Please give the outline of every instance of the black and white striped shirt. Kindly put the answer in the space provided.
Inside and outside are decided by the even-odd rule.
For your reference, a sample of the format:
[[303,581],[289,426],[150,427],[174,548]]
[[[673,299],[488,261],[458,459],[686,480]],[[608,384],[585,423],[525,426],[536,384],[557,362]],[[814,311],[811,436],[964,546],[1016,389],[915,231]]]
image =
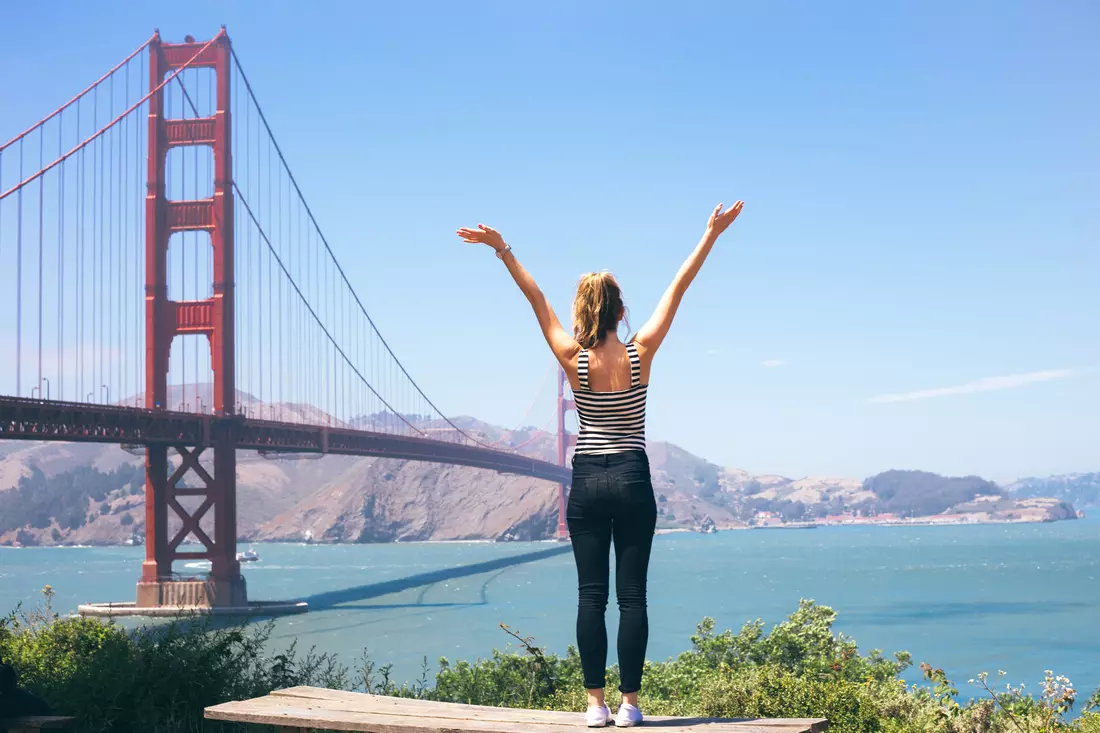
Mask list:
[[626,345],[631,365],[631,385],[630,389],[607,392],[595,392],[590,390],[588,380],[589,355],[587,350],[581,350],[578,359],[578,379],[580,387],[573,395],[578,415],[579,429],[575,450],[576,454],[598,455],[633,450],[645,450],[645,414],[647,386],[640,383],[640,360],[635,344],[631,342]]

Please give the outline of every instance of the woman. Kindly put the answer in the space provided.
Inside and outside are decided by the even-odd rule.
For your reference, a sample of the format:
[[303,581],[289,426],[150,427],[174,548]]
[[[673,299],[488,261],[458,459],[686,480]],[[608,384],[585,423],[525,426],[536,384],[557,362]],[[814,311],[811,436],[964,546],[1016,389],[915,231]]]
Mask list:
[[532,306],[545,339],[567,375],[574,394],[579,423],[567,517],[578,574],[577,639],[588,696],[587,726],[604,727],[612,721],[604,696],[607,642],[604,616],[609,592],[609,554],[613,542],[616,560],[616,594],[621,616],[617,642],[623,700],[614,724],[627,728],[643,721],[638,702],[648,634],[646,578],[657,513],[645,443],[645,404],[652,360],[669,329],[682,298],[721,233],[738,217],[744,203],[740,201],[724,212],[720,203],[710,216],[704,236],[677,273],[648,322],[625,344],[618,339],[618,327],[625,314],[620,288],[609,272],[582,275],[573,306],[573,336],[566,333],[545,297],[498,231],[484,225],[456,230],[464,241],[492,246]]

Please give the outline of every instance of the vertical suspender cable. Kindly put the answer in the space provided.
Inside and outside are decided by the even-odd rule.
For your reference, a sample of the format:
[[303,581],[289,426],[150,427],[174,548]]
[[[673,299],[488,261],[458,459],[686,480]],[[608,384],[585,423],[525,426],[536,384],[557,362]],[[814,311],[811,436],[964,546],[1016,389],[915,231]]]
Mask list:
[[[108,231],[106,248],[107,268],[107,283],[104,293],[107,304],[107,313],[104,324],[105,338],[104,351],[107,357],[106,370],[103,374],[103,384],[108,386],[107,393],[109,397],[111,384],[112,350],[115,328],[112,310],[113,302],[116,297],[113,274],[115,243],[114,220],[115,159],[114,142],[117,138],[117,127],[112,127],[108,135],[104,139],[109,164],[108,175],[109,180],[107,201],[108,217]],[[114,112],[115,92],[114,76],[112,75],[109,88],[110,100],[108,107],[108,119],[112,118]]]
[[[203,298],[204,293],[200,293],[200,275],[198,262],[202,258],[204,265],[207,259],[207,253],[211,253],[212,261],[212,238],[207,237],[209,246],[202,247],[202,238],[199,232],[194,232],[192,238],[194,253],[194,292],[191,298],[198,300]],[[195,407],[198,412],[201,403],[199,389],[200,371],[199,358],[202,348],[197,343],[194,352]],[[194,187],[196,200],[200,197],[199,186],[199,168],[200,148],[194,147],[188,149],[194,157]],[[211,166],[209,172],[212,186],[213,166]],[[232,273],[224,273],[224,278],[232,278]],[[199,116],[198,110],[193,110],[196,120]],[[193,74],[199,78],[199,70],[195,69]],[[212,278],[211,273],[211,298],[213,297]],[[200,247],[204,255],[200,258]],[[211,188],[211,200],[213,197],[213,192]],[[213,381],[211,377],[211,387]],[[227,409],[232,409],[230,405]]]
[[[120,145],[121,196],[120,201],[119,219],[122,230],[120,235],[122,251],[119,261],[119,282],[120,286],[119,323],[121,334],[118,356],[120,362],[119,369],[119,392],[121,397],[130,391],[129,371],[130,361],[128,357],[129,313],[124,314],[123,307],[129,296],[129,287],[123,284],[127,282],[125,271],[125,263],[130,260],[129,213],[129,203],[132,198],[132,193],[129,187],[129,138],[130,120],[128,115],[124,121]],[[126,63],[124,72],[125,106],[129,109],[130,99],[129,61]]]
[[[92,375],[91,394],[98,400],[102,393],[99,387],[99,376],[101,370],[97,370],[97,364],[101,366],[101,361],[98,330],[102,311],[102,295],[99,289],[102,239],[102,139],[97,139],[93,151],[93,258],[92,295]],[[94,93],[94,104],[93,127],[98,130],[98,87]]]
[[[283,415],[284,385],[285,361],[283,351],[283,325],[282,301],[283,279],[279,278],[278,285],[277,308],[275,312],[277,316],[275,326],[278,341],[277,350],[278,357],[273,365],[278,371],[278,390],[279,417],[281,421]],[[283,177],[280,170],[278,181],[278,195],[277,199],[278,217],[278,226],[276,232],[277,239],[279,243],[278,254],[282,258],[285,238],[282,191],[283,187]]]
[[[146,400],[144,378],[144,351],[143,347],[145,333],[141,326],[141,316],[144,312],[144,274],[140,265],[144,258],[145,246],[144,229],[142,225],[144,208],[144,194],[136,198],[135,217],[135,245],[138,256],[134,258],[135,274],[134,282],[139,286],[139,309],[135,310],[134,326],[135,330],[135,392],[143,395],[141,404],[146,409],[150,408]],[[140,194],[147,189],[142,185],[141,164],[142,137],[147,133],[147,126],[140,123],[148,116],[140,114],[141,106],[135,127],[135,187]],[[142,54],[139,69],[138,80],[139,96],[141,81],[147,78],[146,57],[152,51]]]
[[[249,411],[252,411],[253,389],[251,380],[255,367],[253,351],[252,310],[252,291],[257,286],[254,282],[249,290],[246,302],[249,308],[249,312],[246,320],[250,328],[247,341],[248,346],[247,355],[247,373],[249,377],[248,387],[249,403]],[[251,138],[251,106],[245,103],[245,147],[246,153],[245,157],[246,177],[248,189],[252,193]],[[252,248],[252,226],[245,224],[247,246],[250,252]],[[250,273],[251,262],[246,262]]]
[[[44,203],[45,193],[44,182],[45,176],[40,176],[39,181],[39,211],[38,234],[38,351],[36,387],[39,391],[39,397],[42,398],[41,390],[42,386],[42,351],[43,329],[43,278],[44,246]],[[39,169],[45,168],[44,156],[44,134],[40,132],[40,156]]]
[[[202,237],[199,232],[195,232],[192,237],[194,252],[195,269],[194,280],[194,293],[192,297],[196,300],[204,299],[205,292],[200,292],[200,274],[199,259],[205,264],[209,258],[212,262],[212,238],[207,236],[208,246],[204,247]],[[199,389],[200,373],[200,354],[202,347],[197,343],[194,352],[195,410],[200,410],[201,401]],[[194,158],[194,179],[195,199],[199,199],[199,162],[201,147],[189,148]],[[210,198],[213,199],[213,165],[207,170],[211,178],[211,191]],[[233,273],[224,273],[224,277],[228,279],[233,278]],[[213,297],[212,276],[211,272],[209,280],[211,284],[211,298]],[[196,120],[199,116],[198,110],[193,110]],[[199,78],[199,70],[195,69],[193,74]],[[212,388],[213,380],[211,376],[210,383]],[[211,399],[215,395],[211,392]],[[226,409],[233,409],[230,405]],[[207,272],[204,266],[203,273]],[[200,248],[202,253],[200,258]]]
[[[84,383],[84,323],[85,305],[84,301],[85,265],[84,258],[85,246],[87,170],[86,148],[81,148],[78,168],[79,172],[78,224],[76,241],[77,253],[76,292],[75,304],[77,367],[77,390],[76,401],[85,400]],[[81,137],[80,111],[82,105],[78,103],[77,110],[77,138]]]
[[[65,180],[66,161],[62,166],[59,174],[60,178],[57,228],[58,226],[57,247],[58,252],[57,269],[58,289],[57,328],[57,366],[58,400],[64,400],[65,371],[64,366],[64,301],[65,283],[64,252],[65,230],[64,224],[66,211],[65,206],[66,178]],[[58,157],[63,153],[64,112],[59,116],[58,131]]]
[[[17,194],[17,269],[16,306],[17,321],[16,326],[17,337],[16,354],[16,394],[22,396],[21,374],[22,370],[22,320],[21,315],[22,293],[22,255],[23,187],[21,186]],[[19,179],[23,181],[24,148],[23,139],[20,139],[19,174]]]
[[[325,350],[326,356],[325,385],[326,383],[326,411],[328,415],[330,425],[333,410],[332,403],[332,387],[331,366],[329,360],[330,353],[332,352],[332,345],[327,345]],[[331,304],[331,279],[329,276],[329,262],[326,258],[325,263],[325,282],[324,286],[325,314],[325,320],[330,323],[329,311]]]
[[[186,277],[187,271],[186,260],[188,232],[184,231],[178,234],[176,248],[178,252],[179,266],[179,280],[180,286],[176,299],[182,301],[187,299],[186,290]],[[179,410],[183,411],[187,409],[187,347],[189,338],[181,338],[180,361],[180,373],[178,377],[180,381],[179,396]],[[179,171],[179,185],[175,199],[182,200],[187,200],[186,181],[186,174],[187,170],[186,159],[189,148],[177,148],[180,152],[177,160]],[[176,113],[182,118],[186,118],[187,114],[181,100],[180,104],[181,112]],[[181,83],[188,70],[184,70],[177,78]]]
[[[296,376],[298,383],[296,391],[296,399],[299,404],[299,422],[304,418],[304,401],[302,397],[302,382],[304,378],[304,348],[302,340],[302,316],[301,307],[298,303],[294,310],[295,343],[297,347]],[[304,244],[302,234],[301,206],[299,201],[296,211],[297,227],[297,235],[295,239],[299,273],[301,278],[302,258]]]
[[[125,396],[125,385],[122,376],[124,358],[123,335],[124,275],[123,268],[126,241],[123,235],[123,226],[124,214],[123,203],[127,194],[123,181],[123,153],[125,146],[124,127],[115,129],[117,146],[117,167],[114,175],[118,178],[117,225],[117,242],[113,245],[118,261],[113,271],[118,275],[117,288],[113,289],[116,300],[115,308],[116,316],[113,324],[115,345],[112,354],[112,359],[115,363],[114,387],[117,401],[121,404]],[[124,108],[129,108],[128,99],[124,93]],[[128,114],[124,122],[129,120]]]

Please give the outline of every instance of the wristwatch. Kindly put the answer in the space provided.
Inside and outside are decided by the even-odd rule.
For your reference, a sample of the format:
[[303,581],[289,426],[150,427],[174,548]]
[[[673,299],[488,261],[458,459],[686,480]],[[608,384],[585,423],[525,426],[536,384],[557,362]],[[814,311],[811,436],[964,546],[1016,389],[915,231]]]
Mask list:
[[510,245],[506,244],[504,248],[496,250],[495,254],[498,259],[503,259],[503,256],[512,249]]

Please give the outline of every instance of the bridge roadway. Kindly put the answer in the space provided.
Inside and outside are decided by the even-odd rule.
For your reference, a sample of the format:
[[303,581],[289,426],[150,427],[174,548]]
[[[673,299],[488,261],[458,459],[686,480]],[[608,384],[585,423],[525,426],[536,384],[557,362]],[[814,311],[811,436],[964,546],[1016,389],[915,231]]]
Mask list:
[[330,454],[381,457],[462,465],[521,475],[566,484],[570,483],[570,468],[510,452],[431,439],[417,438],[378,432],[261,420],[239,416],[221,416],[117,406],[0,396],[0,440],[23,440],[207,447],[229,432],[237,449],[270,452]]

